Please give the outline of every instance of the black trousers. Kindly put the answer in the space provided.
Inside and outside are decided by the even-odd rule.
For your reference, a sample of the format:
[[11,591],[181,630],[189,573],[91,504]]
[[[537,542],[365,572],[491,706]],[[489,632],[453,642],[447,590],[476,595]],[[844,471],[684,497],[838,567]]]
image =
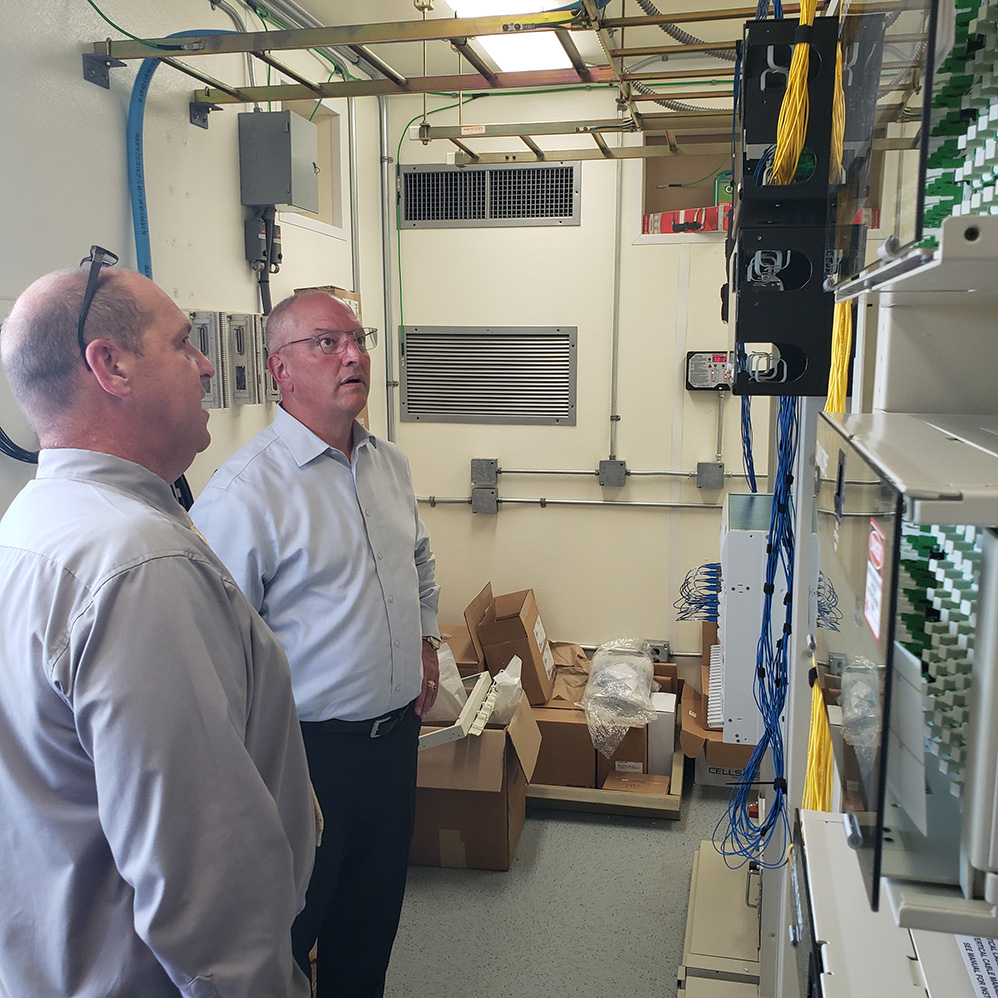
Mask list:
[[317,940],[317,998],[381,998],[384,992],[385,976],[399,920],[406,880],[409,848],[414,824],[416,767],[420,721],[410,706],[404,718],[387,734],[372,739],[369,734],[331,733],[305,722],[301,723],[311,778],[324,815],[325,825],[304,905],[291,930],[295,962],[309,975],[309,952]]

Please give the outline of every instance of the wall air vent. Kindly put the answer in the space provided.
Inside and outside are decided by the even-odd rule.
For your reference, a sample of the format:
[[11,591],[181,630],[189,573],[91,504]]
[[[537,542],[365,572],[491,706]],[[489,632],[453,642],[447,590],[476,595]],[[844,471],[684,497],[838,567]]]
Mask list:
[[464,167],[440,165],[415,165],[402,167],[402,202],[401,225],[405,228],[517,226],[536,225],[580,225],[580,195],[581,175],[580,162],[537,165]]
[[401,421],[568,425],[576,424],[576,327],[490,327],[404,326],[401,371]]

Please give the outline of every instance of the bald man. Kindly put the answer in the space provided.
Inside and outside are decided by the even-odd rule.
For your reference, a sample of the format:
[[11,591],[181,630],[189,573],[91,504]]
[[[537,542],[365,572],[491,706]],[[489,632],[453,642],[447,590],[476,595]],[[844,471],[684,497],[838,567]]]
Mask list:
[[170,485],[210,441],[201,397],[214,369],[190,341],[188,319],[156,285],[134,272],[99,267],[84,269],[51,273],[24,291],[0,331],[0,354],[8,380],[41,445],[37,478],[15,499],[0,524],[0,993],[11,996],[97,998],[248,998],[308,995],[308,983],[292,959],[289,929],[302,904],[314,854],[315,828],[310,785],[286,660],[279,645],[175,500]]
[[349,306],[321,291],[287,299],[275,307],[268,320],[268,367],[281,389],[282,401],[272,424],[217,469],[190,514],[276,634],[288,654],[312,778],[326,821],[304,909],[293,928],[294,955],[303,969],[317,940],[317,996],[380,997],[402,906],[414,816],[417,743],[421,716],[437,696],[438,592],[428,535],[417,510],[408,463],[398,447],[369,433],[356,419],[367,401],[375,331],[361,328]]

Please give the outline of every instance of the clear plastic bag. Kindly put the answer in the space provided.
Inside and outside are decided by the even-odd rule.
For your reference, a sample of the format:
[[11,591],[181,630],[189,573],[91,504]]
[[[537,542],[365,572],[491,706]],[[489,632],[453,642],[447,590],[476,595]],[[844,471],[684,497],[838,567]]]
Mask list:
[[645,724],[655,719],[656,715],[651,699],[654,665],[646,643],[637,639],[618,639],[600,646],[594,654],[586,687],[581,700],[594,746],[605,758],[610,758],[631,726]]

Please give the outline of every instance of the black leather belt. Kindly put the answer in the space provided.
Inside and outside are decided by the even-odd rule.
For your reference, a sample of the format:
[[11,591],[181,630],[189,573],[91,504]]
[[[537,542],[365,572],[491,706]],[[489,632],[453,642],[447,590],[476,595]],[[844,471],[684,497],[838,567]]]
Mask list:
[[336,719],[331,719],[315,722],[301,722],[302,727],[308,730],[318,732],[356,735],[374,738],[381,737],[391,732],[406,715],[413,704],[408,704],[403,707],[374,719],[357,721],[351,721]]

